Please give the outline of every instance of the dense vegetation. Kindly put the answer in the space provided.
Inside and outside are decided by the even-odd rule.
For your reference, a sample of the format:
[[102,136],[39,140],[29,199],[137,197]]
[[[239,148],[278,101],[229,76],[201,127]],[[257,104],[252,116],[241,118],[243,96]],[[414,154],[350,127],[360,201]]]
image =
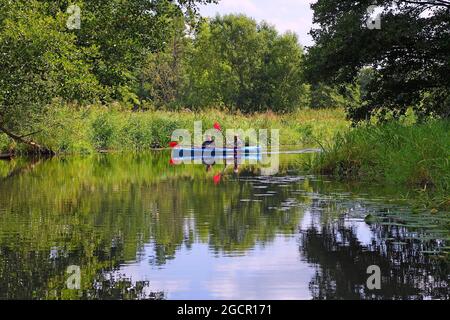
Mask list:
[[195,107],[217,105],[222,105],[245,112],[266,110],[270,109],[276,112],[289,111],[299,107],[304,101],[306,90],[303,81],[302,73],[303,51],[295,34],[289,33],[279,36],[274,27],[265,23],[257,24],[252,20],[244,16],[233,16],[217,17],[208,23],[203,24],[193,44],[193,51],[189,58],[188,84],[186,88],[187,94],[186,105]]
[[[314,11],[314,21],[318,27],[311,32],[316,44],[308,51],[305,75],[313,87],[331,85],[339,87],[338,91],[346,98],[345,103],[348,117],[355,123],[359,123],[358,128],[341,133],[316,161],[314,169],[323,172],[398,185],[407,185],[431,196],[433,206],[449,208],[450,154],[450,129],[448,119],[450,115],[450,83],[448,75],[450,71],[450,2],[445,0],[413,1],[397,1],[389,0],[377,1],[378,17],[373,17],[368,9],[374,2],[370,0],[346,1],[318,0],[312,7]],[[379,28],[373,28],[373,19],[380,19]]]
[[[295,33],[280,34],[273,26],[242,15],[229,15],[206,19],[199,16],[198,5],[216,2],[209,0],[0,0],[0,154],[29,153],[92,154],[86,157],[60,157],[47,160],[19,158],[0,162],[0,198],[7,207],[0,217],[0,286],[12,288],[5,297],[77,298],[74,292],[64,288],[65,268],[74,262],[82,266],[84,298],[132,297],[140,291],[119,280],[98,278],[100,271],[114,270],[120,262],[133,260],[146,242],[153,239],[156,254],[150,263],[161,266],[174,258],[180,246],[194,244],[194,232],[185,229],[185,221],[194,212],[196,236],[217,252],[234,253],[252,249],[257,242],[268,243],[281,233],[289,233],[297,229],[304,207],[289,211],[262,209],[258,202],[248,202],[239,214],[231,214],[223,208],[243,206],[240,200],[251,195],[250,185],[221,184],[211,188],[213,181],[203,167],[170,166],[167,152],[151,156],[130,152],[119,157],[98,155],[96,151],[143,150],[168,146],[173,129],[192,128],[194,121],[202,120],[205,130],[218,120],[223,128],[281,128],[280,141],[283,149],[321,146],[325,151],[318,156],[299,156],[297,168],[320,174],[332,174],[349,180],[354,179],[385,184],[393,200],[404,196],[425,218],[410,228],[450,229],[448,217],[436,213],[450,209],[450,0],[409,1],[377,0],[381,15],[381,29],[371,29],[366,25],[372,0],[350,1],[317,0],[312,6],[316,28],[311,32],[316,45],[303,49]],[[338,232],[357,244],[353,231],[341,226],[337,229],[309,230],[301,235],[306,246],[300,248],[310,263],[322,266],[314,281],[328,282],[341,288],[357,287],[343,282],[343,269],[333,266],[329,256],[339,254],[339,265],[356,263],[354,258],[364,250],[361,245],[341,247],[332,241]],[[324,207],[322,201],[310,197],[319,191],[307,177],[300,187],[309,194],[302,199],[327,220],[328,215],[340,216],[345,207]],[[408,264],[398,264],[402,281],[414,274],[423,284],[434,265],[416,261],[420,268],[412,270]],[[365,253],[357,264],[365,275],[366,262],[386,265],[386,257]],[[66,12],[73,3],[81,8],[81,28],[68,28],[77,11]],[[411,240],[408,256],[420,259]],[[354,185],[346,185],[344,190],[360,198]],[[332,199],[337,186],[324,183]],[[279,193],[284,199],[289,197],[288,189],[280,187]],[[255,168],[243,166],[241,174],[251,174]],[[377,251],[387,253],[385,245],[373,244]],[[102,283],[101,290],[91,290],[92,283]],[[318,297],[329,296],[314,285]],[[292,171],[281,163],[282,175]],[[21,195],[21,201],[11,201],[16,193]],[[66,244],[59,248],[54,246],[62,240]],[[377,231],[386,230],[381,222]]]
[[[382,116],[387,112],[394,112],[395,118],[403,115],[409,107],[413,107],[416,113],[423,118],[433,115],[448,118],[450,114],[450,1],[444,0],[415,1],[389,0],[375,1],[379,11],[380,29],[370,27],[373,18],[368,8],[375,2],[371,0],[351,1],[318,0],[312,7],[314,11],[314,21],[318,27],[311,32],[316,44],[308,51],[307,77],[313,84],[322,83],[342,86],[342,91],[355,100],[348,105],[348,115],[355,121],[367,120],[372,115]],[[358,96],[350,89],[355,83],[355,78],[364,83],[364,88]],[[362,69],[364,73],[361,78]]]
[[[250,117],[240,114],[231,114],[216,110],[211,110],[195,112],[185,111],[166,111],[136,112],[112,108],[112,110],[101,106],[90,106],[77,111],[67,106],[58,106],[51,116],[51,120],[38,126],[39,132],[34,137],[40,141],[46,141],[46,146],[57,153],[92,153],[97,150],[122,151],[147,150],[151,148],[168,147],[173,130],[181,128],[194,130],[194,121],[202,120],[204,130],[211,128],[218,118],[223,130],[238,128],[246,130],[251,128],[256,129],[277,129],[282,128],[280,135],[280,142],[282,146],[294,145],[308,147],[318,147],[317,141],[326,141],[330,142],[335,134],[347,128],[349,124],[342,109],[305,110],[285,115],[279,115],[272,113],[260,113],[254,114]],[[10,147],[15,149],[17,153],[24,153],[27,149],[26,145],[16,144],[4,136],[0,141],[0,150],[6,150]]]
[[121,109],[133,111],[151,111],[157,109],[177,110],[182,109],[201,110],[213,107],[247,113],[264,111],[289,112],[316,104],[322,107],[343,105],[336,90],[326,87],[311,87],[304,80],[304,51],[294,33],[279,34],[274,27],[264,22],[259,23],[242,15],[232,15],[207,19],[198,17],[197,4],[213,1],[146,1],[140,0],[118,1],[77,1],[81,16],[79,28],[68,28],[75,11],[66,12],[71,2],[50,0],[14,1],[0,0],[0,50],[2,57],[0,64],[0,131],[15,141],[42,152],[51,152],[50,141],[38,139],[38,133],[43,132],[42,124],[52,123],[56,126],[65,127],[65,122],[55,123],[54,115],[60,112],[58,108],[67,105],[76,110],[88,105],[104,105],[111,110],[119,103]]

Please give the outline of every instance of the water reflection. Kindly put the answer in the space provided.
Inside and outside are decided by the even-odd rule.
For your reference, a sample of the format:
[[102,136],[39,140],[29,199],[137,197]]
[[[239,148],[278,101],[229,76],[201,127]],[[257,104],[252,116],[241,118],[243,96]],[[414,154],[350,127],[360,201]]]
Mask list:
[[[448,270],[445,261],[441,260],[434,261],[420,253],[423,245],[410,240],[398,245],[372,235],[370,242],[366,244],[361,243],[354,226],[341,222],[334,224],[309,228],[302,233],[300,251],[307,261],[317,266],[315,275],[310,282],[310,289],[314,299],[401,299],[448,298]],[[366,285],[367,275],[366,270],[369,265],[378,265],[383,273],[381,290],[368,290]],[[372,234],[392,232],[406,236],[407,232],[396,227],[390,228],[386,226],[372,227]],[[435,243],[431,241],[427,246],[434,247]]]
[[[256,166],[242,166],[239,177],[225,170],[219,185],[214,182],[214,172],[206,173],[203,166],[170,166],[167,154],[154,154],[94,156],[82,158],[59,158],[31,162],[20,160],[0,163],[0,298],[53,299],[187,299],[206,298],[229,299],[283,299],[448,298],[448,263],[443,259],[428,252],[445,252],[447,232],[441,226],[448,222],[446,214],[435,217],[431,229],[420,224],[421,214],[412,218],[407,206],[390,203],[391,190],[386,198],[378,188],[363,188],[359,192],[353,187],[309,176],[304,176],[292,171],[299,155],[292,155],[282,159],[281,173],[275,177],[260,177]],[[365,288],[367,265],[378,264],[383,271],[382,290],[374,292]],[[78,264],[81,268],[81,290],[68,290],[66,267]],[[368,213],[383,218],[370,225],[363,220]]]

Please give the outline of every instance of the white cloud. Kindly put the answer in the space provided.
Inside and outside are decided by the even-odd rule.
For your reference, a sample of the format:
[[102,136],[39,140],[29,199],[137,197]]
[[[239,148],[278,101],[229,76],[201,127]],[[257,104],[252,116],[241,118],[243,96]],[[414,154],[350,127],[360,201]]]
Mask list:
[[258,7],[252,0],[227,0],[222,2],[223,3],[223,7],[230,10],[234,10],[237,8],[244,10],[246,12],[253,13],[257,13],[259,12]]
[[[121,274],[135,281],[149,281],[150,287],[148,291],[156,292],[161,291],[165,292],[168,299],[192,300],[197,299],[225,299],[252,300],[271,299],[278,300],[311,299],[309,284],[315,273],[315,268],[301,258],[298,247],[298,237],[277,236],[271,243],[264,246],[258,245],[243,254],[231,254],[214,256],[208,244],[195,243],[189,250],[182,248],[177,251],[175,259],[169,261],[162,266],[154,266],[149,264],[148,258],[124,265],[117,271],[117,275]],[[144,249],[142,257],[155,257],[154,246],[149,244]]]

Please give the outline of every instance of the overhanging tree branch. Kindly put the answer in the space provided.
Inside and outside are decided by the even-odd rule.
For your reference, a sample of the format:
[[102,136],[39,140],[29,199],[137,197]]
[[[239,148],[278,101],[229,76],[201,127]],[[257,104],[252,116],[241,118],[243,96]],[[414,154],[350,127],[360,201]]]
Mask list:
[[449,8],[450,8],[450,1],[444,0],[439,0],[431,1],[433,0],[423,1],[405,0],[402,1],[409,4],[422,5],[441,6],[443,6]]
[[17,142],[28,145],[29,146],[39,153],[44,154],[54,154],[54,152],[48,148],[44,147],[33,141],[24,139],[24,137],[20,136],[17,135],[0,125],[0,131],[4,133],[11,138]]

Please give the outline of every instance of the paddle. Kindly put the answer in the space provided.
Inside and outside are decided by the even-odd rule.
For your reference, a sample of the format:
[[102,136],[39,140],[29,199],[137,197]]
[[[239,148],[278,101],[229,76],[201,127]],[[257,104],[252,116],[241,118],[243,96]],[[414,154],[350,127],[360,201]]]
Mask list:
[[174,141],[173,141],[169,143],[169,147],[173,149],[173,148],[177,147],[179,143]]

